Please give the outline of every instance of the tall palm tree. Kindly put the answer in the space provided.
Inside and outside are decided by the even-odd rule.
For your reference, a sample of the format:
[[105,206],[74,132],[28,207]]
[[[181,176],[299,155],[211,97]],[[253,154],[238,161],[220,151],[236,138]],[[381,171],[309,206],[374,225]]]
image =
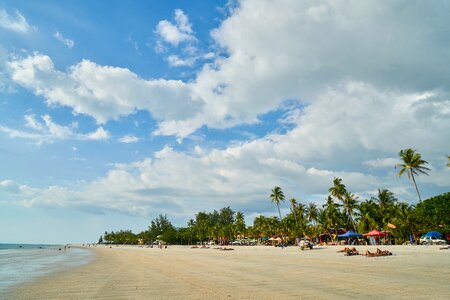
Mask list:
[[298,228],[298,219],[296,210],[297,208],[297,204],[298,204],[295,198],[291,198],[290,201],[291,206],[291,210],[294,216],[295,220],[296,228]]
[[378,193],[376,198],[372,198],[378,205],[381,213],[385,213],[396,201],[397,203],[397,199],[392,192],[387,189],[381,189],[383,190],[378,189]]
[[244,214],[242,212],[238,211],[236,214],[236,216],[234,224],[235,235],[239,234],[240,235],[245,235],[246,231],[245,218]]
[[352,225],[354,230],[356,231],[356,227],[354,223],[353,218],[354,209],[357,207],[358,203],[358,197],[353,194],[354,193],[348,192],[346,191],[344,194],[342,202],[343,202],[343,208],[347,215],[351,225]]
[[338,232],[338,228],[340,224],[341,218],[341,216],[339,208],[340,205],[334,202],[332,197],[328,196],[326,200],[326,202],[323,206],[325,211],[326,221],[326,222],[330,227],[334,229],[336,237]]
[[280,210],[279,205],[281,201],[282,203],[285,199],[285,197],[281,187],[277,186],[275,186],[272,190],[272,192],[270,196],[271,202],[276,204],[278,209],[280,219],[280,223],[282,219]]
[[336,176],[333,180],[333,186],[329,188],[329,191],[332,196],[341,201],[343,201],[344,196],[346,192],[346,188],[344,184],[342,183],[342,179],[337,177]]
[[429,175],[425,172],[431,170],[423,165],[428,164],[428,162],[421,159],[421,154],[410,148],[407,149],[402,149],[399,153],[400,158],[402,161],[402,163],[396,165],[396,167],[401,168],[398,174],[400,176],[406,172],[409,179],[412,180],[420,201],[421,203],[421,198],[415,179],[414,175],[419,176],[417,175],[422,174]]
[[317,207],[315,203],[311,202],[312,203],[309,203],[306,209],[306,215],[309,221],[315,225],[316,220],[317,222],[318,215],[318,211]]
[[377,197],[373,197],[370,199],[378,205],[378,216],[379,214],[378,220],[380,223],[380,227],[384,227],[387,223],[391,221],[390,219],[395,215],[394,210],[395,212],[394,206],[397,201],[397,199],[392,192],[387,189],[381,189],[383,190],[378,189]]
[[450,156],[447,156],[448,160],[447,167],[450,167]]
[[407,239],[410,234],[414,237],[414,215],[413,217],[414,210],[414,206],[411,206],[406,203],[399,203],[395,206],[396,214],[395,221],[399,226],[397,229],[401,234],[400,238]]
[[372,200],[366,200],[362,202],[358,205],[358,209],[359,211],[357,219],[359,232],[366,232],[371,230],[377,227],[376,219],[377,211],[378,208],[376,203],[371,199]]

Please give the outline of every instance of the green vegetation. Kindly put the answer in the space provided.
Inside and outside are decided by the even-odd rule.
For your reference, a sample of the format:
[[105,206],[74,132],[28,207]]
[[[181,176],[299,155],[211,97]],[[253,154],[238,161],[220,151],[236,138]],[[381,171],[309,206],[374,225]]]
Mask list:
[[429,230],[433,230],[443,232],[450,232],[450,192],[436,196],[432,197],[422,202],[417,204],[414,210],[413,215],[413,223],[421,233]]
[[195,219],[189,220],[186,227],[175,228],[166,216],[160,215],[152,221],[148,229],[138,234],[134,234],[130,231],[107,232],[100,238],[99,243],[126,244],[147,244],[157,240],[161,240],[171,244],[192,244],[213,241],[218,244],[225,243],[241,238],[258,239],[280,235],[288,242],[293,243],[296,237],[316,237],[320,234],[326,234],[331,238],[337,234],[339,229],[356,229],[357,232],[364,233],[374,229],[389,231],[396,243],[402,243],[408,240],[411,233],[415,236],[434,230],[446,233],[450,231],[450,192],[419,202],[416,207],[403,202],[399,202],[391,191],[384,189],[378,191],[377,196],[360,202],[351,195],[352,201],[342,199],[352,204],[337,204],[332,196],[328,196],[324,205],[318,209],[315,203],[310,203],[306,206],[291,200],[290,211],[281,221],[278,217],[261,215],[255,218],[252,226],[246,226],[243,212],[235,212],[229,207],[224,208],[210,212],[200,212],[195,215]]
[[149,229],[135,235],[132,231],[107,232],[99,238],[99,243],[128,244],[148,244],[158,239],[171,244],[191,244],[209,242],[214,242],[218,244],[227,244],[233,240],[246,238],[260,240],[275,236],[282,235],[286,242],[293,243],[296,237],[317,237],[324,234],[333,239],[341,229],[352,229],[360,233],[364,233],[375,229],[389,231],[390,236],[394,238],[396,243],[402,243],[409,240],[411,234],[416,237],[428,231],[434,230],[446,233],[450,232],[450,192],[422,201],[414,176],[425,173],[430,169],[424,166],[427,162],[421,159],[420,154],[411,149],[406,149],[399,152],[402,163],[395,166],[401,168],[399,176],[406,173],[413,183],[419,198],[419,203],[415,206],[399,201],[392,192],[387,189],[378,189],[376,196],[361,201],[346,187],[341,178],[334,178],[324,205],[319,207],[313,202],[306,204],[299,203],[294,197],[289,200],[289,213],[282,217],[280,207],[286,198],[281,187],[275,185],[269,196],[271,202],[276,204],[279,217],[261,215],[256,217],[251,226],[246,226],[244,214],[227,207],[209,212],[198,212],[193,219],[189,220],[186,227],[175,228],[164,214],[151,221]]

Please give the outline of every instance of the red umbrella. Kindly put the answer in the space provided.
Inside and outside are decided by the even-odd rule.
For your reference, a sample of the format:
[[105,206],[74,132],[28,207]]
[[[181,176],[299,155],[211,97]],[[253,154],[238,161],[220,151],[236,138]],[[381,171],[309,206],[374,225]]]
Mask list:
[[376,237],[384,237],[388,235],[387,233],[381,232],[377,230],[373,230],[368,233],[362,235],[365,235],[363,236]]

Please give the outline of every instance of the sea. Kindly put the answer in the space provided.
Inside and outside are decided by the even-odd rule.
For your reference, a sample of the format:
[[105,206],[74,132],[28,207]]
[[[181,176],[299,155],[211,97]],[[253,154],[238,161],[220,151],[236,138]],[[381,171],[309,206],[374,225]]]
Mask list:
[[0,244],[0,295],[13,286],[32,281],[38,277],[60,271],[65,271],[71,268],[83,265],[93,259],[94,252],[88,249],[76,248],[70,246],[60,245],[30,244]]

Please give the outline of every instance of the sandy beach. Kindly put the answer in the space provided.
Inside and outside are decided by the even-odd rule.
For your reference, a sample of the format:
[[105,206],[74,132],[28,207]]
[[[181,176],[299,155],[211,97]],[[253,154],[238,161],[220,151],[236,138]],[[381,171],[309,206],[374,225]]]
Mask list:
[[[279,248],[258,246],[252,247],[234,247],[235,251],[221,251],[214,249],[193,249],[181,246],[172,246],[167,249],[133,247],[129,246],[95,247],[95,259],[87,265],[40,278],[34,282],[16,287],[7,293],[8,299],[214,299],[283,299],[316,298],[320,299],[353,298],[407,298],[448,299],[450,292],[450,250],[439,250],[439,246],[385,246],[380,248],[390,250],[394,256],[369,258],[362,256],[345,256],[337,251],[343,248],[338,246],[318,247],[312,250],[300,251],[298,247]],[[375,247],[358,246],[360,252],[377,249]]]

